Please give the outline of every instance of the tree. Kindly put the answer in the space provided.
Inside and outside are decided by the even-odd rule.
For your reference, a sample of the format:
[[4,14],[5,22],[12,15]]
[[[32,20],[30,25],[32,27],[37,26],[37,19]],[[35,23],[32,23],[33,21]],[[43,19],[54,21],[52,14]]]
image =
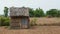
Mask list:
[[58,10],[57,17],[60,17],[60,10]]
[[4,7],[4,16],[7,17],[8,15],[8,7]]
[[35,10],[34,10],[30,8],[29,11],[29,16],[32,17],[41,17],[45,16],[44,11],[42,9],[38,8]]
[[32,17],[34,16],[34,10],[31,8],[29,8],[29,16]]
[[45,15],[44,11],[42,11],[44,10],[39,8],[41,18],[42,17],[46,16]]
[[34,13],[35,15],[35,17],[41,17],[45,16],[44,11],[43,10],[39,8],[40,9],[36,9]]
[[49,10],[45,13],[49,16],[56,17],[58,12],[58,10],[56,9],[51,9]]

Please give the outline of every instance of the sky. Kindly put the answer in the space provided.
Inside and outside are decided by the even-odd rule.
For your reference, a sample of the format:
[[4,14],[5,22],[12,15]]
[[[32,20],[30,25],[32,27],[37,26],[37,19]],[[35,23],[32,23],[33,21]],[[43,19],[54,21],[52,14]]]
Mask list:
[[0,0],[0,15],[5,13],[3,11],[5,6],[10,8],[10,7],[14,6],[15,7],[24,7],[22,6],[26,7],[29,7],[34,9],[39,8],[43,9],[44,11],[45,12],[50,9],[60,9],[60,0]]

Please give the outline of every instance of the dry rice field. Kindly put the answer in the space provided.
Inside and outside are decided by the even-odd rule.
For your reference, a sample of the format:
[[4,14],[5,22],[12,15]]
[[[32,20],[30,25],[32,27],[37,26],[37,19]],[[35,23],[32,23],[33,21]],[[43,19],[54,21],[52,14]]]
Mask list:
[[[3,27],[0,27],[0,34],[60,34],[60,26],[34,26],[29,29],[16,29],[18,30],[14,29],[16,30],[7,28],[5,26],[1,26]],[[60,23],[60,18],[37,18],[37,24],[49,24],[56,23]],[[33,19],[32,17],[31,19]]]
[[39,18],[30,18],[30,21],[34,19],[36,19],[36,23],[39,24],[54,24],[52,23],[56,24],[54,23],[60,23],[60,18],[48,18],[43,17]]

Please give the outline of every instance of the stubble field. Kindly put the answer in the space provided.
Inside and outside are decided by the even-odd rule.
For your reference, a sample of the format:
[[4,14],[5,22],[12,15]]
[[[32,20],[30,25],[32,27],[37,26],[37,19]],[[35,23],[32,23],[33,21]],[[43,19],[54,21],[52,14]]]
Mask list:
[[[3,27],[0,27],[0,34],[60,34],[60,26],[34,26],[29,29],[17,29],[17,30],[6,28],[5,26],[1,26]],[[60,23],[60,18],[37,18],[37,24],[51,24],[56,23]],[[31,19],[33,19],[32,17]]]

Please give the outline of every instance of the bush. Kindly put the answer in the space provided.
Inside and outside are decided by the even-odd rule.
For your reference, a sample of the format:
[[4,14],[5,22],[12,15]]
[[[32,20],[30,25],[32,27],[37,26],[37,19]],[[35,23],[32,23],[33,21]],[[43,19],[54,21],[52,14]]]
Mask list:
[[9,22],[10,22],[9,18],[6,18],[4,22],[5,27],[6,26],[9,26]]
[[36,26],[38,24],[36,23],[37,19],[35,18],[31,20],[30,23],[31,26]]
[[10,23],[9,17],[0,17],[0,25],[3,26],[9,26],[9,21]]

